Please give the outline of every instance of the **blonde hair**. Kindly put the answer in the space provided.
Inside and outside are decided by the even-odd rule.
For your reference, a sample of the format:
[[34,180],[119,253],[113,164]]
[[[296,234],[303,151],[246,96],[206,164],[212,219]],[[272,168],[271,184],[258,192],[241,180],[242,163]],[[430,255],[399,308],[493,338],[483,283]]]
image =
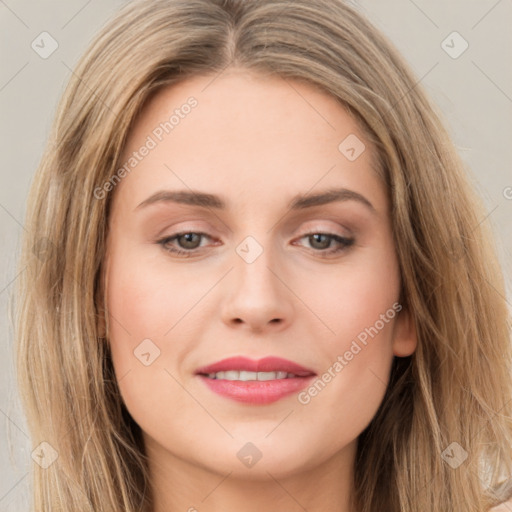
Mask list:
[[[47,441],[58,453],[58,459],[45,470],[34,463],[34,509],[40,512],[151,511],[151,490],[140,430],[124,407],[113,371],[108,344],[98,340],[98,322],[103,312],[102,267],[112,193],[98,200],[93,193],[115,174],[130,129],[147,100],[161,88],[198,74],[213,76],[231,65],[257,73],[307,82],[338,99],[358,121],[374,147],[388,187],[396,248],[402,276],[402,303],[411,313],[418,329],[418,348],[412,357],[395,359],[387,394],[373,421],[360,436],[355,467],[355,503],[359,512],[418,512],[481,512],[505,499],[495,491],[512,473],[512,353],[502,277],[485,225],[483,208],[469,186],[462,163],[436,113],[417,81],[391,44],[353,8],[340,0],[145,0],[129,3],[97,36],[77,66],[59,106],[52,132],[29,196],[17,304],[17,360],[20,388],[34,445]],[[458,468],[447,462],[455,451],[469,456]]]

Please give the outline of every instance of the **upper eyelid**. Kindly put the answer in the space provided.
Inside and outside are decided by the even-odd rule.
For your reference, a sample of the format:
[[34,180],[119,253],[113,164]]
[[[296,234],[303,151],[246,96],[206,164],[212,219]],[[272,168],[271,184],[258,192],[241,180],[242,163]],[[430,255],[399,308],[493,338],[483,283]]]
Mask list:
[[[321,227],[319,228],[315,226],[305,228],[302,236],[315,233],[322,233],[336,235],[342,237],[348,237],[354,235],[354,229],[353,229],[346,225],[340,225],[337,220],[327,219],[323,219],[326,221],[338,224],[338,230],[333,227]],[[167,237],[177,236],[188,233],[193,233],[202,234],[211,238],[215,238],[215,236],[209,234],[209,231],[216,231],[215,227],[210,226],[205,229],[195,227],[178,229],[177,231],[168,235]],[[323,221],[307,220],[300,223],[301,224],[311,224]],[[221,233],[226,234],[221,228]],[[337,231],[345,231],[347,234]],[[299,231],[297,228],[292,231]],[[232,229],[228,231],[232,234]],[[164,238],[163,234],[160,238]]]
[[[198,230],[190,229],[188,230],[181,230],[171,234],[167,235],[163,235],[158,239],[169,239],[178,237],[183,235],[192,233],[204,236],[212,239],[216,237],[204,231]],[[352,234],[345,235],[334,231],[329,229],[310,229],[297,236],[300,238],[306,236],[314,234],[323,234],[342,237],[343,238],[349,238]]]
[[[315,206],[314,211],[305,212],[301,211],[292,218],[280,219],[279,222],[273,223],[271,227],[267,232],[274,231],[274,232],[282,230],[288,234],[292,231],[297,231],[297,226],[301,226],[305,224],[314,224],[326,222],[337,225],[339,229],[351,233],[355,227],[366,225],[367,219],[351,212],[347,219],[345,214],[341,215],[335,213],[328,210],[324,211],[318,211]],[[202,213],[189,213],[185,215],[165,215],[165,225],[170,221],[174,220],[178,226],[173,229],[178,229],[177,233],[183,231],[202,231],[203,227],[194,226],[193,224],[206,225],[204,229],[221,233],[224,237],[233,235],[233,229],[224,222],[218,218],[213,219],[208,216],[204,217]],[[179,225],[192,223],[192,227],[180,229]],[[336,228],[324,228],[337,235]],[[159,230],[160,234],[168,230],[172,224],[168,224],[166,229]],[[352,218],[355,214],[356,218]]]

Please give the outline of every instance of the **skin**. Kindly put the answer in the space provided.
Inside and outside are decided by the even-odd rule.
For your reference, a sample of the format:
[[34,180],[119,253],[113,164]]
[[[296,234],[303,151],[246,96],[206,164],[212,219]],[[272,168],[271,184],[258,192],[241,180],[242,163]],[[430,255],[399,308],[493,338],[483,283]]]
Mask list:
[[[239,354],[254,359],[271,355],[292,360],[322,375],[344,354],[362,331],[371,326],[399,300],[400,287],[399,269],[393,240],[386,189],[373,166],[375,153],[356,123],[335,99],[307,84],[262,76],[232,67],[218,76],[197,76],[161,91],[144,107],[129,136],[121,162],[140,149],[154,129],[193,95],[199,103],[115,188],[109,225],[105,271],[112,357],[122,397],[132,417],[142,428],[151,474],[156,511],[257,511],[266,510],[351,512],[349,500],[358,437],[373,418],[383,398],[393,358],[411,355],[416,347],[416,331],[406,310],[401,311],[315,396],[306,404],[299,403],[297,392],[269,405],[253,405],[237,402],[213,393],[195,373],[197,368]],[[193,190],[219,195],[228,204],[225,210],[162,201],[136,208],[151,195],[160,190]],[[331,187],[343,187],[363,195],[375,210],[351,198],[293,212],[288,206],[292,197],[320,192]],[[182,231],[208,234],[196,242],[195,256],[185,257],[168,252],[158,241]],[[355,161],[349,161],[337,147],[350,134],[355,134],[367,147]],[[150,339],[160,349],[160,356],[146,367],[133,354],[144,339]],[[264,251],[250,264],[235,251],[248,235],[254,238]],[[263,455],[253,467],[246,467],[236,453],[250,441]],[[332,239],[316,241],[307,234],[326,233],[354,239],[354,244],[345,247]],[[182,238],[166,245],[184,250],[192,245]],[[343,250],[325,256],[333,248]]]

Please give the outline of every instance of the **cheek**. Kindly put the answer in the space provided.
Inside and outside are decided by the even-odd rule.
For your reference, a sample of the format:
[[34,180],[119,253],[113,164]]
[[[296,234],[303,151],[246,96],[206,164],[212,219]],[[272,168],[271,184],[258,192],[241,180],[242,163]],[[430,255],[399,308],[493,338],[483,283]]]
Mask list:
[[[301,294],[329,329],[332,342],[327,345],[334,350],[342,350],[347,341],[354,339],[361,333],[363,338],[365,330],[371,328],[377,323],[378,330],[385,330],[380,316],[385,315],[386,326],[395,316],[393,305],[398,300],[400,292],[400,279],[398,265],[392,248],[385,245],[381,251],[370,251],[337,266],[314,274],[303,285]],[[329,339],[328,335],[323,339]]]
[[[153,336],[161,338],[169,334],[172,329],[183,321],[190,310],[194,308],[194,315],[201,314],[202,308],[197,306],[208,287],[208,279],[204,279],[200,276],[177,270],[169,271],[168,263],[158,252],[146,247],[139,248],[127,247],[125,251],[113,250],[109,272],[107,296],[113,337],[115,332],[122,339],[128,331],[132,337],[141,339]],[[119,257],[122,252],[127,257]]]

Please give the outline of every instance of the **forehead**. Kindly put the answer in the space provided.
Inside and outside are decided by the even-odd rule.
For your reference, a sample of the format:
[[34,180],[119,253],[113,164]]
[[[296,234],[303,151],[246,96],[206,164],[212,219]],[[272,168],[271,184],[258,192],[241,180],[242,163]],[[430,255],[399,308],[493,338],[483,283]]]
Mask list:
[[[374,169],[374,153],[358,124],[335,98],[310,84],[274,76],[270,77],[231,68],[218,75],[196,76],[162,89],[146,104],[133,126],[119,164],[129,171],[116,190],[117,195],[125,188],[136,202],[159,189],[204,189],[221,196],[236,196],[245,203],[263,197],[270,202],[273,192],[285,202],[287,197],[315,189],[344,186],[360,192],[380,184]],[[347,148],[357,151],[356,159],[350,158],[354,154],[346,153]]]

